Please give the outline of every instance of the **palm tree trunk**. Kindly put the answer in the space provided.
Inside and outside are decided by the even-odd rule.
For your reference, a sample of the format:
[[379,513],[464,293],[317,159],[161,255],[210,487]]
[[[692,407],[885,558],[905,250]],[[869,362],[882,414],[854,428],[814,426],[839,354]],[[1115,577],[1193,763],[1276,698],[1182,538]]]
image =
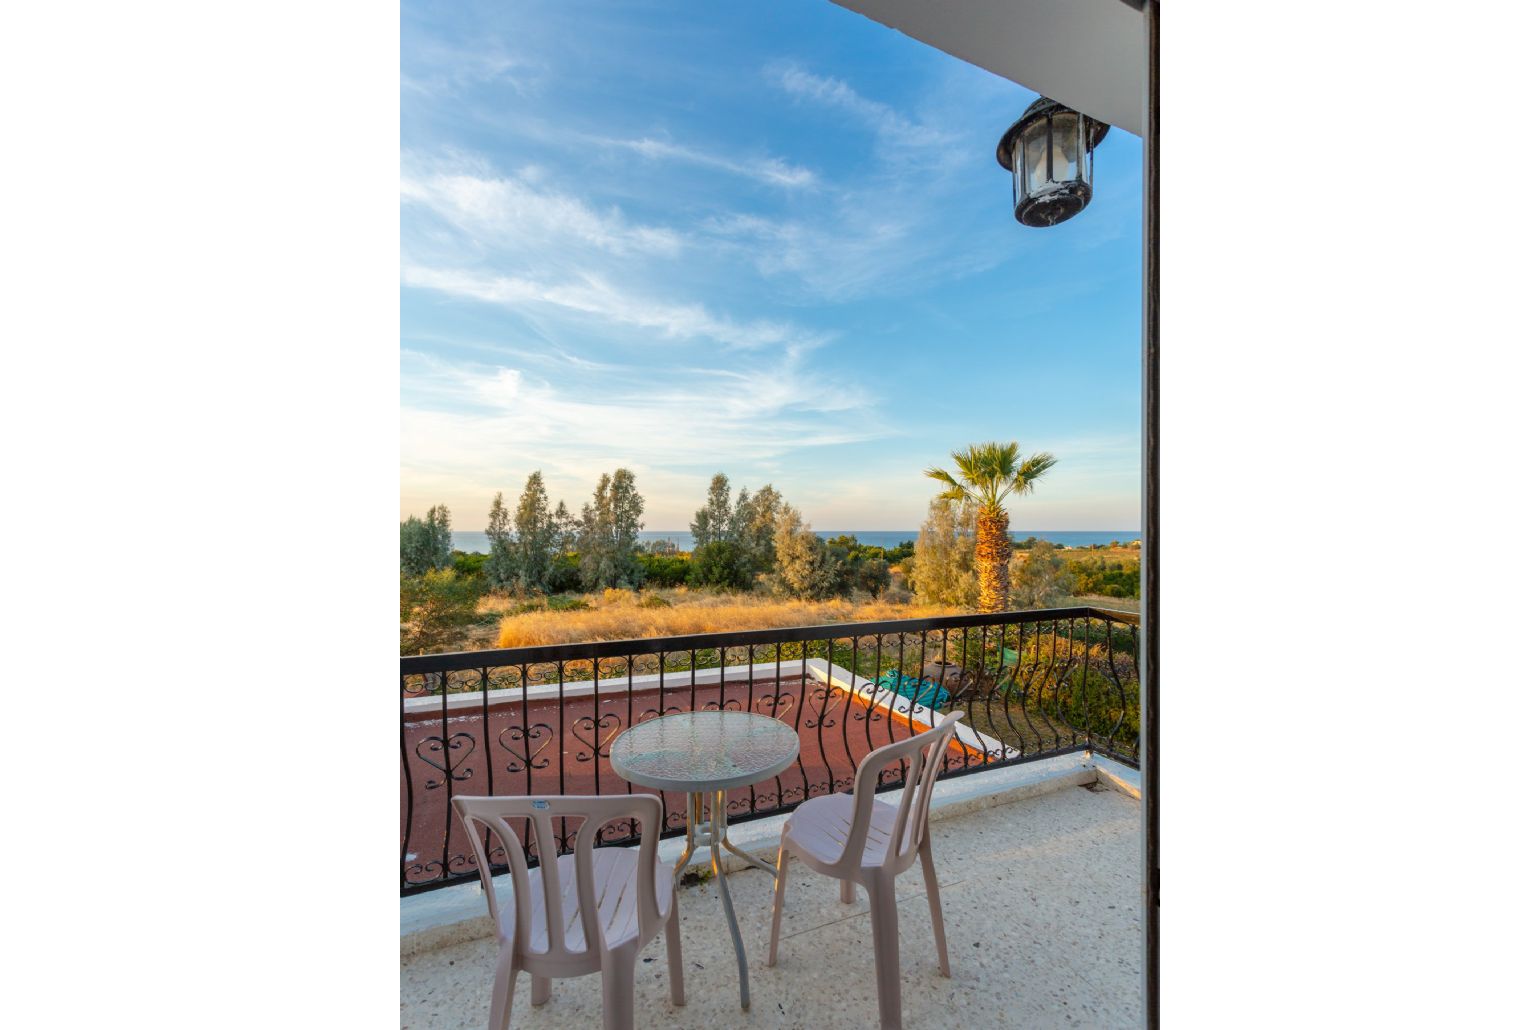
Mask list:
[[977,535],[975,551],[975,560],[979,578],[979,612],[994,613],[1007,610],[1009,598],[1009,565],[1012,557],[1008,531],[1008,515],[1003,512],[996,516],[980,513],[977,519]]

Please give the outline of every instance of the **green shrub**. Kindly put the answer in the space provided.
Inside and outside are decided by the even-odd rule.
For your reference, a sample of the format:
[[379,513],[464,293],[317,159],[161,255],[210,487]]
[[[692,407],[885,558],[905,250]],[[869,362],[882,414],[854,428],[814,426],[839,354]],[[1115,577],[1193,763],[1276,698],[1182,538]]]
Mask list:
[[555,555],[552,561],[550,571],[549,585],[551,593],[570,593],[581,589],[582,580],[579,556],[574,551]]
[[694,587],[714,587],[728,589],[745,589],[752,584],[752,572],[741,547],[735,542],[728,540],[718,540],[696,547],[689,562],[688,583]]
[[574,597],[566,595],[557,595],[549,598],[546,605],[549,610],[561,612],[586,610],[591,607],[588,601],[580,597]]
[[480,581],[484,580],[484,568],[490,555],[482,553],[466,552],[455,550],[452,555],[452,561],[454,570],[459,576]]
[[425,653],[449,648],[460,641],[464,627],[476,619],[480,588],[476,580],[460,577],[451,569],[431,570],[420,577],[402,576],[400,582],[400,645],[403,654]]
[[659,553],[652,550],[638,554],[638,560],[641,567],[644,585],[659,587],[675,587],[685,585],[688,580],[691,569],[691,557],[678,553]]
[[672,602],[660,595],[656,594],[647,594],[641,599],[640,606],[644,608],[663,608],[672,607]]

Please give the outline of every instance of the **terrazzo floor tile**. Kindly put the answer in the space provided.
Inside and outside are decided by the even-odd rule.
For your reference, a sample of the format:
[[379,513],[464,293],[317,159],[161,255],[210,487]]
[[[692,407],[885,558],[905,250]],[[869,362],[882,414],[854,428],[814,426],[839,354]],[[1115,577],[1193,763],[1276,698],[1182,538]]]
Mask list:
[[[953,977],[940,977],[919,865],[899,878],[900,944],[903,1007],[906,1027],[1139,1027],[1142,955],[1139,804],[1119,792],[1074,787],[932,824]],[[864,892],[850,905],[839,904],[837,883],[794,866],[787,893],[779,964],[766,968],[773,879],[753,869],[727,878],[748,953],[752,1008],[739,1008],[735,959],[715,882],[680,890],[687,1005],[675,1009],[668,1000],[666,952],[661,933],[642,953],[636,980],[636,1023],[639,1028],[864,1028],[877,1026],[870,922]],[[486,1026],[496,948],[488,937],[409,957],[402,962],[401,1015],[403,1029],[432,1030]],[[597,1026],[602,1013],[599,976],[554,981],[551,1002],[538,1010],[529,1006],[529,978],[519,978],[511,1026],[537,1028]]]

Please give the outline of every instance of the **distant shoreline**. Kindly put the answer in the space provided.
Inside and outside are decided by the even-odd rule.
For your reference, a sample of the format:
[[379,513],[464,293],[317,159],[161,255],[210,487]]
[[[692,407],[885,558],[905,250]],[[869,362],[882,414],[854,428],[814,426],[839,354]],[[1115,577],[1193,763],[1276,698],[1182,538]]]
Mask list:
[[[1070,547],[1084,547],[1115,542],[1127,543],[1140,540],[1140,532],[1136,530],[1087,531],[1013,530],[1010,535],[1017,542],[1032,537]],[[841,536],[854,536],[861,544],[893,548],[904,542],[917,540],[918,530],[833,530],[816,532],[818,536],[825,539]],[[488,549],[486,534],[481,531],[454,531],[452,535],[455,549],[471,553],[486,553]],[[689,530],[669,530],[665,531],[642,531],[638,539],[644,544],[659,540],[671,540],[682,550],[692,550],[693,538]]]

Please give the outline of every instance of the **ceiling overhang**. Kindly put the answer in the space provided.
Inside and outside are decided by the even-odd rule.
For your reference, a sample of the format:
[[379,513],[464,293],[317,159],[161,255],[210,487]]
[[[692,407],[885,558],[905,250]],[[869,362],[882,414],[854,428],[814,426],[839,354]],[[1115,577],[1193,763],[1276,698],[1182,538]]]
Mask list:
[[833,0],[837,4],[1098,119],[1137,135],[1141,133],[1145,60],[1142,8],[1124,0]]

